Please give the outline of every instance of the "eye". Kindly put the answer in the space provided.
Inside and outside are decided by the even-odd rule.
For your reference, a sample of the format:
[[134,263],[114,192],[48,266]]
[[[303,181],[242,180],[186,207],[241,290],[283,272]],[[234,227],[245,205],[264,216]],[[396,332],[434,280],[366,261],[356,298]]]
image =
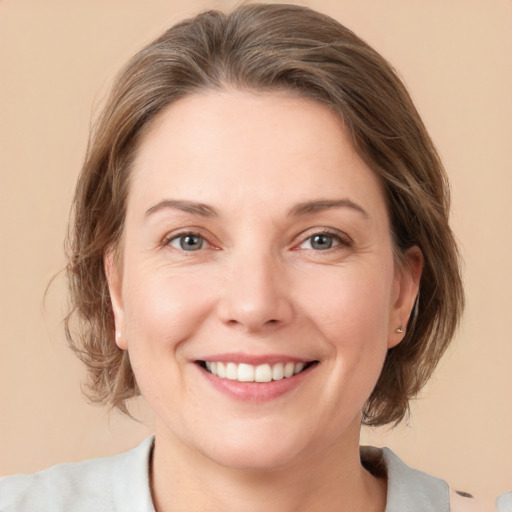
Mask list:
[[206,242],[204,238],[200,235],[196,233],[183,233],[169,239],[168,243],[171,247],[185,251],[196,251],[202,249]]
[[328,232],[321,232],[319,233],[315,233],[302,242],[299,247],[303,249],[311,249],[317,251],[321,251],[328,250],[335,247],[339,246],[341,244],[346,245],[350,244],[341,237],[341,236],[334,233]]

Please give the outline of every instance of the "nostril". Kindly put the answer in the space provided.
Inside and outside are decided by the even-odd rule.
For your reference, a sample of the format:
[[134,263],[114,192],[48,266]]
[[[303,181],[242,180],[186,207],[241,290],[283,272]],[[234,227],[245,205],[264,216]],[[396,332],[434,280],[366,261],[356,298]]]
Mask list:
[[275,300],[271,297],[265,297],[261,292],[260,294],[254,293],[254,294],[227,296],[219,302],[218,313],[221,320],[224,324],[233,327],[244,327],[251,331],[256,331],[268,329],[275,329],[282,325],[286,324],[293,318],[293,309],[288,300],[283,299]]

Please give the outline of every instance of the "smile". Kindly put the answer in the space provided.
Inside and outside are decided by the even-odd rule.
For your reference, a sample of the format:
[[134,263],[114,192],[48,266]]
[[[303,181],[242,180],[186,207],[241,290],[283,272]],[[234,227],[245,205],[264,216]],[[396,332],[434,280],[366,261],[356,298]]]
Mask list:
[[308,363],[300,362],[292,362],[282,363],[253,365],[244,363],[203,361],[199,363],[206,371],[222,379],[226,379],[241,382],[249,382],[266,383],[292,377],[302,372],[317,361],[313,361]]

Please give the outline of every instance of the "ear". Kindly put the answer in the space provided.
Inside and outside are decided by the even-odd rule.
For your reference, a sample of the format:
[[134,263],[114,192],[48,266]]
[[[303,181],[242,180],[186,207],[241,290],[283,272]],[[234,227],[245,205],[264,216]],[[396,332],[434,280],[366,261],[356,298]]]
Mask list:
[[418,247],[415,246],[407,250],[399,266],[395,272],[395,279],[392,312],[391,310],[388,340],[388,348],[392,348],[402,341],[405,335],[408,322],[417,297],[419,292],[419,286],[424,264],[424,258],[422,252]]
[[103,259],[104,269],[106,274],[110,297],[114,316],[115,326],[115,341],[118,347],[123,350],[127,350],[127,345],[125,335],[125,317],[122,299],[122,273],[120,268],[120,263],[117,259],[114,250],[110,250],[105,253]]

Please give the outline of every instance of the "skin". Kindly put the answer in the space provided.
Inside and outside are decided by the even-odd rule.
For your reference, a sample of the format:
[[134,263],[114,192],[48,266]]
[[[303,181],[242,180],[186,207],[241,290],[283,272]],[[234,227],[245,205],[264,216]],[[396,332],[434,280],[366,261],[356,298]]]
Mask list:
[[[151,485],[158,512],[220,510],[230,511],[385,510],[386,485],[361,468],[358,448],[361,411],[380,374],[387,350],[403,339],[396,327],[406,325],[417,290],[422,267],[422,255],[416,248],[406,253],[407,268],[398,268],[394,261],[387,207],[380,182],[356,152],[338,115],[317,102],[281,93],[213,92],[198,94],[179,100],[158,116],[143,137],[133,167],[119,264],[111,253],[105,259],[120,349],[127,350],[142,394],[156,414],[156,436]],[[197,361],[211,354],[280,355],[317,362],[293,389],[273,399],[240,400],[213,387]],[[205,204],[217,214],[204,216],[188,203],[164,203],[170,200]],[[301,203],[342,200],[341,205],[326,207],[298,208]],[[200,249],[191,252],[182,234],[194,233]],[[324,233],[323,246],[315,245],[317,233]]]

